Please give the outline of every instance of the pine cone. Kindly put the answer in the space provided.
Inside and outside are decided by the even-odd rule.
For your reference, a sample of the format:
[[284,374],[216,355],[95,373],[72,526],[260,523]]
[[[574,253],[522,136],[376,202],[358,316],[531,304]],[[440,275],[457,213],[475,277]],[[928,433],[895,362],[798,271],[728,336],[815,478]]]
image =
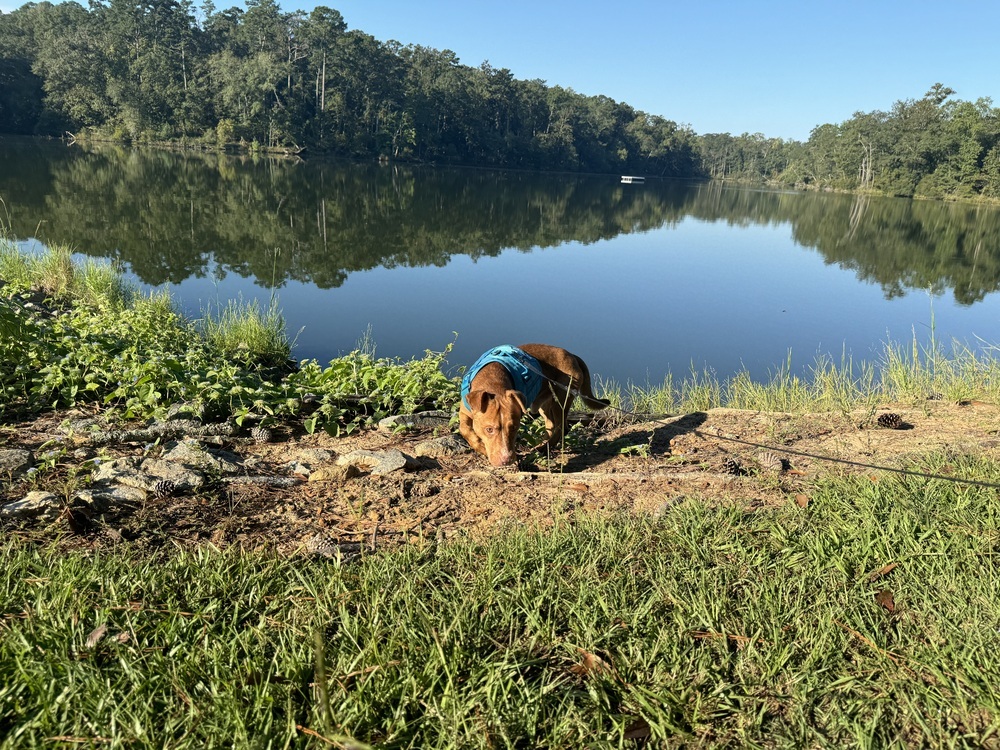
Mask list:
[[155,497],[160,498],[166,497],[173,494],[176,489],[176,485],[172,480],[166,479],[159,479],[153,486],[152,491]]
[[734,457],[727,457],[723,462],[722,468],[724,472],[734,475],[741,475],[745,472],[743,467]]
[[762,471],[770,473],[780,473],[784,468],[784,463],[782,458],[773,452],[769,451],[762,451],[756,457]]
[[877,419],[877,424],[881,427],[889,429],[898,429],[903,425],[903,421],[899,414],[893,413],[883,413]]
[[251,429],[250,436],[257,443],[267,443],[271,441],[273,436],[271,430],[266,427],[260,426],[256,426]]

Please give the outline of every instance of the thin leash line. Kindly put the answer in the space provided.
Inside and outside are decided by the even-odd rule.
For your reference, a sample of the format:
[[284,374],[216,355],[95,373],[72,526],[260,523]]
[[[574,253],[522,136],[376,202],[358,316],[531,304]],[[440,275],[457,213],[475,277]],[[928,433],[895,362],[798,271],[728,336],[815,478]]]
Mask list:
[[[697,429],[691,429],[686,431],[703,438],[719,440],[820,461],[845,465],[876,471],[882,471],[902,475],[994,489],[1000,489],[1000,483],[957,477],[873,464],[806,452],[778,446],[769,445],[721,435],[713,435]],[[543,373],[528,365],[532,372],[571,395],[582,397],[578,389],[571,388],[547,376]],[[646,419],[647,415],[643,415],[609,404],[607,408],[637,419]],[[671,427],[675,424],[654,417],[645,421]]]

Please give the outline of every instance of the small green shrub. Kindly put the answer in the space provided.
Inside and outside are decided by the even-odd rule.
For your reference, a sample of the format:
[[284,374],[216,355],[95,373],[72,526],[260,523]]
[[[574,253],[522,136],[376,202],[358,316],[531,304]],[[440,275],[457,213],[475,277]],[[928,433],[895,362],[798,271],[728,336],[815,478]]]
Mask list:
[[285,323],[274,299],[265,309],[256,299],[249,303],[240,299],[227,301],[218,312],[208,311],[201,323],[202,331],[210,347],[215,349],[245,366],[274,366],[286,363],[291,353],[291,345],[285,334]]

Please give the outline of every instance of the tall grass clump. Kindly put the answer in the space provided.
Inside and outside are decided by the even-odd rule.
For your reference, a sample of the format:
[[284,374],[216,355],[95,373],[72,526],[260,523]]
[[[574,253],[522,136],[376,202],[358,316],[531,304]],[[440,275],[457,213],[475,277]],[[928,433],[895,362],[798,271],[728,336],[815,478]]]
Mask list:
[[895,400],[917,402],[928,399],[939,398],[955,402],[974,398],[992,401],[1000,400],[1000,362],[995,358],[996,347],[987,347],[983,355],[964,344],[953,342],[950,353],[938,341],[922,346],[915,335],[908,345],[890,342],[885,345],[881,364],[882,382],[886,396]]
[[254,365],[273,366],[285,363],[290,357],[292,345],[287,336],[285,322],[275,299],[271,300],[265,308],[257,299],[247,302],[242,299],[228,301],[216,311],[209,309],[201,322],[201,329],[209,345],[227,357],[232,358],[244,365]]
[[630,382],[623,387],[612,381],[600,381],[599,392],[612,400],[613,410],[642,416],[661,415],[672,411],[693,412],[719,407],[796,413],[833,411],[845,414],[857,410],[873,412],[880,403],[895,402],[918,404],[937,399],[955,403],[975,399],[1000,403],[1000,364],[996,347],[984,346],[980,352],[955,341],[949,352],[937,341],[922,345],[915,337],[908,345],[888,341],[877,361],[857,361],[845,352],[838,361],[827,355],[820,355],[806,372],[797,374],[790,355],[767,380],[758,380],[745,369],[722,381],[709,369],[694,371],[677,385],[668,373],[661,386],[640,386]]
[[[687,499],[656,518],[627,515],[580,517],[549,530],[511,526],[486,539],[409,545],[396,551],[368,553],[354,562],[206,549],[149,555],[120,549],[96,555],[49,548],[8,537],[0,546],[0,748],[34,747],[61,736],[84,746],[182,748],[319,746],[407,748],[628,747],[636,739],[654,747],[993,747],[1000,736],[1000,569],[995,552],[1000,538],[1000,496],[992,489],[906,476],[828,478],[810,490],[810,503],[754,512]],[[984,459],[940,454],[910,468],[1000,482],[1000,465]]]
[[629,381],[624,387],[612,379],[605,379],[595,376],[594,387],[595,393],[610,401],[610,408],[603,416],[613,424],[623,421],[630,414],[661,416],[675,413],[678,407],[676,391],[672,375],[668,375],[661,384],[655,385],[647,383],[644,387]]
[[703,411],[723,405],[723,385],[713,371],[706,369],[700,373],[692,368],[691,375],[682,382],[680,389],[679,401],[682,410],[689,412]]
[[126,304],[135,290],[125,279],[116,263],[99,259],[87,258],[79,262],[73,261],[72,252],[67,246],[53,246],[40,253],[24,253],[12,242],[0,240],[0,278],[17,290],[39,290],[49,297],[62,302],[74,301],[98,307],[119,306]]

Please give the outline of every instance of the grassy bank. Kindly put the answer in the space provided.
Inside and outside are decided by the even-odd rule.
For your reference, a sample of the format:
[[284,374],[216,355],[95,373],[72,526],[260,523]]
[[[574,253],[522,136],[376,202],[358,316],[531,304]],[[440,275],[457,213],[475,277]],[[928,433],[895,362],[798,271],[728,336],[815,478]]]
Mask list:
[[[1000,538],[1000,501],[995,491],[916,479],[835,480],[818,487],[809,505],[756,513],[683,501],[658,518],[582,519],[547,533],[512,528],[483,544],[464,541],[369,556],[351,565],[203,550],[149,561],[122,554],[55,554],[34,544],[8,538],[0,550],[0,747],[328,747],[314,732],[340,747],[628,747],[647,737],[658,747],[950,746],[977,747],[1000,745],[1000,601],[997,555]],[[1000,466],[980,463],[962,469],[1000,482]]]
[[[0,542],[0,748],[47,747],[559,747],[907,746],[1000,747],[1000,598],[996,557],[1000,543],[1000,497],[994,488],[888,474],[809,480],[807,503],[758,510],[678,496],[657,518],[558,511],[553,531],[512,525],[488,538],[419,543],[345,562],[202,547],[147,553],[125,542],[91,552],[69,551],[57,531],[4,530]],[[14,418],[70,406],[89,406],[121,419],[157,417],[181,402],[207,420],[250,417],[334,432],[361,428],[385,412],[456,405],[457,383],[446,373],[446,351],[408,362],[377,358],[365,348],[323,366],[313,361],[288,369],[283,324],[273,308],[230,305],[198,322],[181,318],[164,295],[137,295],[110,265],[73,265],[66,250],[32,259],[0,246],[0,394],[6,431]],[[997,362],[964,348],[931,343],[887,346],[878,363],[819,360],[807,376],[794,375],[789,361],[766,383],[699,373],[654,387],[604,385],[621,408],[658,414],[699,411],[717,406],[786,411],[874,412],[878,403],[934,399],[999,401]],[[949,455],[921,458],[911,469],[1000,484],[1000,466],[986,459]]]
[[290,345],[284,332],[284,322],[276,308],[232,301],[215,310],[207,310],[201,320],[187,320],[176,312],[167,294],[142,295],[129,287],[115,268],[99,263],[72,264],[68,249],[56,249],[39,256],[22,254],[13,245],[0,243],[0,279],[7,283],[0,292],[0,361],[0,400],[5,418],[90,403],[103,407],[112,419],[160,417],[179,402],[206,420],[244,419],[250,415],[265,422],[291,420],[311,430],[324,428],[333,433],[353,430],[391,412],[450,405],[455,400],[455,385],[440,369],[446,352],[428,352],[423,359],[406,362],[379,357],[360,349],[325,366],[311,360],[289,368]]
[[[0,398],[8,415],[95,402],[124,419],[160,416],[174,404],[184,401],[209,419],[243,418],[251,414],[266,421],[299,420],[309,429],[353,430],[388,412],[423,407],[457,408],[456,366],[446,364],[447,348],[410,362],[378,358],[363,348],[326,365],[306,360],[293,372],[286,367],[291,349],[278,308],[231,301],[194,322],[180,317],[165,294],[142,295],[129,288],[111,265],[98,263],[73,264],[68,249],[55,249],[42,256],[27,255],[0,241],[0,326],[8,334],[0,338]],[[766,382],[755,381],[746,371],[722,380],[710,371],[694,372],[679,381],[669,374],[661,384],[601,383],[599,387],[619,409],[642,414],[685,413],[719,407],[799,412],[873,410],[879,402],[920,402],[928,399],[1000,401],[1000,361],[958,343],[947,347],[932,338],[929,342],[886,343],[882,355],[874,363],[819,357],[806,374],[798,374],[789,357]],[[18,300],[30,289],[66,314],[51,316],[30,314]]]

